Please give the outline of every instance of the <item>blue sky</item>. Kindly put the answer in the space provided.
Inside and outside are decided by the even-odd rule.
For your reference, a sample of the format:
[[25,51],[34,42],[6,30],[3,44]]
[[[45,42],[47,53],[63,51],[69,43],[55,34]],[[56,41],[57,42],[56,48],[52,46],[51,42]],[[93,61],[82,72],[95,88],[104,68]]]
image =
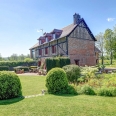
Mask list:
[[116,0],[0,0],[0,52],[2,56],[3,57],[7,57],[13,54],[14,53],[18,55],[23,54],[25,55],[30,53],[28,49],[37,43],[37,38],[42,35],[42,32],[38,32],[37,30],[43,29],[43,32],[49,32],[53,30],[54,28],[59,29],[60,29],[72,23],[73,23],[73,14],[75,13],[79,13],[85,20],[94,35],[96,35],[100,32],[104,32],[107,28],[113,29],[113,27],[116,23]]

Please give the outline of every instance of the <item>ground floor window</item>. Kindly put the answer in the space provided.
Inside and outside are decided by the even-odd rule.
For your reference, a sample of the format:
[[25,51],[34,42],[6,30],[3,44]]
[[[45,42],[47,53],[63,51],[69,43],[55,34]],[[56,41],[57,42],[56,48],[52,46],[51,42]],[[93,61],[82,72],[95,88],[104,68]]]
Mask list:
[[42,55],[42,49],[39,49],[39,55]]
[[52,53],[56,53],[56,46],[52,46]]
[[45,54],[48,54],[48,47],[46,47],[45,50]]

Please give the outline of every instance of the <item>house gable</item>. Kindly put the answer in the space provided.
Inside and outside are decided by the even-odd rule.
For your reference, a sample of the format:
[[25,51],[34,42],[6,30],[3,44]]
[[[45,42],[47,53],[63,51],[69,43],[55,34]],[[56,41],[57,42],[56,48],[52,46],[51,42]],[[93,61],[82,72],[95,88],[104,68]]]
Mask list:
[[69,35],[70,39],[71,38],[83,39],[87,40],[96,41],[96,40],[91,31],[84,20],[83,18],[79,23],[72,31]]

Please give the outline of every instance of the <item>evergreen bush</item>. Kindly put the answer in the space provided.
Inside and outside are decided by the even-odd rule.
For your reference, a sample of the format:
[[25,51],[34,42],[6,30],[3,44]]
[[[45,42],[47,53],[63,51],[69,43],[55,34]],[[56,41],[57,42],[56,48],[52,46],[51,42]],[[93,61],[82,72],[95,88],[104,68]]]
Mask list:
[[46,62],[45,60],[46,64],[47,72],[53,68],[58,67],[62,68],[63,66],[71,64],[70,63],[70,59],[67,57],[57,57],[53,58],[46,58]]
[[47,73],[46,78],[46,86],[47,88],[49,93],[58,94],[62,94],[67,92],[67,90],[66,90],[68,86],[68,82],[65,71],[63,69],[59,68],[54,68],[52,69]]
[[67,65],[63,67],[63,68],[67,75],[68,81],[71,83],[77,83],[78,82],[78,78],[81,76],[80,69],[77,65]]
[[12,72],[4,71],[0,71],[0,98],[1,100],[6,99],[8,99],[18,97],[22,95],[21,89],[21,85],[20,80],[16,74]]

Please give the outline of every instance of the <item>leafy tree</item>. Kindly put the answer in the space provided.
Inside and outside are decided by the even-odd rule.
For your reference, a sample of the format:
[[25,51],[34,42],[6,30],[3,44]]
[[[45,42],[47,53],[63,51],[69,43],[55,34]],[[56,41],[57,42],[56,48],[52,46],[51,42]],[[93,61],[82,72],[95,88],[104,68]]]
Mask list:
[[1,62],[3,58],[2,57],[0,53],[0,60]]
[[29,58],[25,58],[24,60],[25,62],[29,62],[33,61],[33,59]]
[[109,52],[110,56],[110,64],[112,64],[113,55],[114,45],[115,47],[114,43],[116,40],[114,34],[114,32],[110,29],[106,29],[104,34],[105,42],[105,48],[108,54]]
[[116,24],[113,29],[113,56],[116,60]]
[[104,35],[101,31],[97,36],[96,34],[97,43],[96,41],[96,46],[100,49],[101,53],[102,66],[104,63]]
[[9,59],[11,60],[9,61],[18,61],[18,55],[16,54],[12,54]]

